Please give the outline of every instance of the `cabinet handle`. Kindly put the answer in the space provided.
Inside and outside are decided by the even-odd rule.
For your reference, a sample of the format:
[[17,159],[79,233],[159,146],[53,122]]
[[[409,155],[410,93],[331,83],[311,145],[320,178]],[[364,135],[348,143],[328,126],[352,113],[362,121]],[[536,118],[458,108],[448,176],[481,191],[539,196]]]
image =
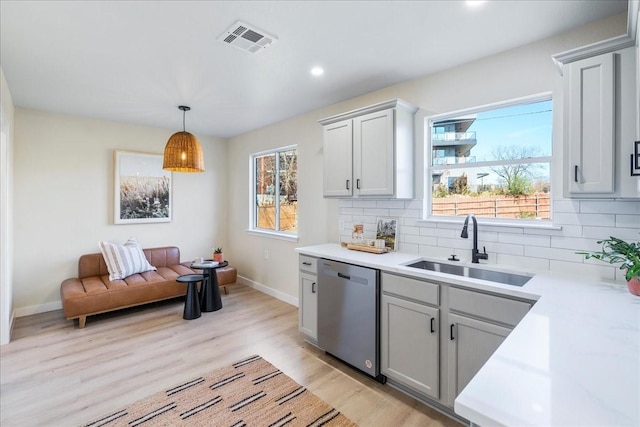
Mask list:
[[311,263],[309,262],[303,262],[302,264],[306,266],[311,266]]
[[349,190],[350,188],[350,180],[346,180],[346,189]]
[[575,165],[574,170],[574,182],[578,182],[578,165]]
[[450,340],[454,340],[454,326],[456,325],[452,324],[450,326]]
[[435,332],[435,318],[432,317],[430,321],[430,327],[431,325],[430,332],[433,333]]
[[359,189],[360,189],[360,179],[357,179],[356,182],[356,188]]
[[311,288],[312,293],[316,293],[316,292],[315,288],[316,284],[315,282],[312,282],[312,290]]

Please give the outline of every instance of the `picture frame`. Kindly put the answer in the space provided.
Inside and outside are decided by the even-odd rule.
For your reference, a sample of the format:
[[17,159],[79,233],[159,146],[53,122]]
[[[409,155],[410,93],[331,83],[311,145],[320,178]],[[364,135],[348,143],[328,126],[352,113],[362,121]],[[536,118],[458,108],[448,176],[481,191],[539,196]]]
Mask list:
[[630,164],[631,170],[631,176],[640,176],[640,141],[635,141],[634,144],[634,150],[632,154],[631,155],[631,166]]
[[172,172],[162,169],[163,155],[159,154],[114,150],[114,224],[131,224],[172,222]]
[[377,228],[376,235],[376,239],[385,239],[385,247],[389,249],[389,251],[396,251],[398,247],[398,218],[388,217],[376,217]]

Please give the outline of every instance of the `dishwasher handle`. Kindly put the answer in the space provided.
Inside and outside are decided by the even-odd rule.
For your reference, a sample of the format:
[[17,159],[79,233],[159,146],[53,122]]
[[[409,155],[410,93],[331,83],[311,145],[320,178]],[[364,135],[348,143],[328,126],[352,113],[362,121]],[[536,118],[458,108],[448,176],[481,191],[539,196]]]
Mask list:
[[341,274],[343,273],[338,272],[337,275],[339,277],[347,280],[351,280],[351,277],[347,275]]

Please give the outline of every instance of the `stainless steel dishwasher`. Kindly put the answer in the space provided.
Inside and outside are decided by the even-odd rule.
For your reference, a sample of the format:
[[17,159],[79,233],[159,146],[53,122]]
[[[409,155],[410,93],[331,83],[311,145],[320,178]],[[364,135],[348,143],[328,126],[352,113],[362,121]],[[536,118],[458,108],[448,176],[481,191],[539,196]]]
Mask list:
[[379,270],[362,267],[325,259],[320,259],[318,265],[318,346],[328,353],[371,376],[381,383],[386,383],[386,377],[380,374],[380,364],[379,331],[380,327],[379,304],[380,295],[379,286]]

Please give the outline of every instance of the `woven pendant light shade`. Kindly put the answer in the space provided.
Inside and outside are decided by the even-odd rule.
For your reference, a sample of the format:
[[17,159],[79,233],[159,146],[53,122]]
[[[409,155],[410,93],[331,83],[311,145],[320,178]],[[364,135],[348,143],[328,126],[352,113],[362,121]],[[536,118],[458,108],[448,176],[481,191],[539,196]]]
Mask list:
[[187,106],[180,106],[178,107],[183,113],[183,131],[174,133],[170,138],[165,147],[163,159],[163,169],[175,172],[204,172],[204,163],[202,150],[198,139],[192,134],[185,131],[185,112],[191,109]]
[[185,131],[181,131],[173,134],[165,146],[163,164],[163,169],[178,172],[204,172],[204,167],[203,154],[198,139],[192,134]]

